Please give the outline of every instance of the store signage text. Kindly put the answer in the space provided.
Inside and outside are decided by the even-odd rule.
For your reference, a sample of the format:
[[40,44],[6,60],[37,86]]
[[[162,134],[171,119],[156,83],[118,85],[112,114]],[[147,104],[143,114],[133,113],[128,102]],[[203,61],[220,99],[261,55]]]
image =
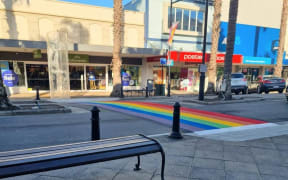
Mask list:
[[69,59],[69,62],[72,63],[88,63],[89,61],[89,56],[84,54],[70,54],[68,55]]
[[18,81],[18,77],[16,73],[14,71],[8,70],[9,71],[4,71],[2,74],[3,79],[3,83],[8,87],[12,87],[17,85]]
[[271,58],[261,57],[254,57],[244,56],[243,59],[243,64],[261,64],[268,65],[272,64],[272,60]]

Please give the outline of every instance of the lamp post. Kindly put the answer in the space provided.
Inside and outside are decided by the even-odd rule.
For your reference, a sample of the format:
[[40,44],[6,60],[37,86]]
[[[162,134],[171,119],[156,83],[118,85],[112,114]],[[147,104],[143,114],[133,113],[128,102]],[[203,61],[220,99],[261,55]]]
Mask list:
[[[200,65],[205,66],[206,47],[207,28],[208,14],[208,0],[206,0],[205,9],[205,17],[204,32],[203,43],[202,60],[202,64]],[[205,71],[202,70],[201,73],[200,78],[199,95],[198,99],[201,101],[205,100],[204,99],[204,94],[205,78]],[[201,68],[200,69],[201,71]]]
[[[172,23],[172,12],[173,4],[176,3],[180,1],[183,1],[181,0],[176,0],[174,1],[170,0],[170,9],[169,26],[171,29]],[[167,96],[170,97],[171,82],[170,73],[170,64],[168,67],[168,91]],[[170,45],[168,45],[168,60],[166,61],[170,61],[171,54],[170,53]]]

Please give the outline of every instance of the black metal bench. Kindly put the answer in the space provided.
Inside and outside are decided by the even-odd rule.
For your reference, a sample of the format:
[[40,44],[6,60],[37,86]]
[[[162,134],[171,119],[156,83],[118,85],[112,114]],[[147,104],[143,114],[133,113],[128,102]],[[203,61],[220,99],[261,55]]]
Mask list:
[[165,154],[160,144],[155,140],[143,135],[136,135],[134,136],[130,136],[110,139],[95,141],[91,141],[79,143],[68,144],[36,148],[4,152],[0,152],[0,179],[3,178],[46,171],[94,163],[118,159],[129,157],[136,156],[138,161],[134,170],[140,170],[140,155],[160,152],[162,157],[161,179],[164,180]]

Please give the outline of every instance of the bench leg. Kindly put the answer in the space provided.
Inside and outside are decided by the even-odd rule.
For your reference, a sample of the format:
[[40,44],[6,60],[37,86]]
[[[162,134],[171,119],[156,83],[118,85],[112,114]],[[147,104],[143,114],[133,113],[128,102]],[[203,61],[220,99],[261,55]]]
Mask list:
[[164,180],[164,176],[165,162],[165,154],[161,146],[161,150],[160,153],[161,151],[162,160],[161,173],[161,180]]
[[137,156],[137,164],[135,164],[135,166],[134,171],[138,171],[141,170],[140,163],[140,156]]

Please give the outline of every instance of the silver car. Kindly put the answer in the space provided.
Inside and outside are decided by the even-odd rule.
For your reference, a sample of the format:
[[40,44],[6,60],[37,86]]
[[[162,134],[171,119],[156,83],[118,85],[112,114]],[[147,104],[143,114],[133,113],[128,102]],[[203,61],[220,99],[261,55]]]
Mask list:
[[245,74],[239,73],[232,73],[231,76],[231,89],[232,93],[234,92],[236,94],[240,94],[238,93],[242,92],[242,94],[246,94],[248,93],[248,89],[247,80],[244,75]]
[[[241,91],[242,93],[243,94],[248,94],[248,89],[247,80],[244,75],[245,74],[239,73],[232,73],[231,76],[231,92],[236,94],[237,96]],[[223,81],[221,77],[217,82],[216,86],[216,90],[218,93],[222,91],[225,91],[225,81],[223,85]]]

